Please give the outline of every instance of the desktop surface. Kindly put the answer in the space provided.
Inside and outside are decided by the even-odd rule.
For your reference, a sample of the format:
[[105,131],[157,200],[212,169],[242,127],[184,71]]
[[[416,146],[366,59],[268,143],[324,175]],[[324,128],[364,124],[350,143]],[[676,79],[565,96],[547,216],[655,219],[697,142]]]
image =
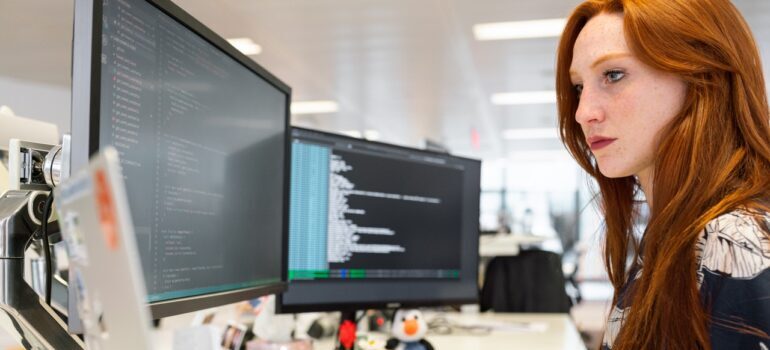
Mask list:
[[[568,314],[504,313],[489,313],[473,314],[451,313],[445,316],[452,321],[466,325],[473,325],[490,326],[495,329],[488,333],[480,334],[456,333],[449,334],[433,334],[429,332],[426,338],[437,350],[487,350],[492,349],[521,350],[585,350],[586,348],[577,329]],[[334,341],[330,339],[325,339],[314,344],[314,350],[334,350]],[[427,312],[426,317],[430,320],[434,315]]]
[[[474,334],[455,332],[448,334],[439,334],[429,333],[426,338],[438,350],[490,350],[495,349],[518,350],[586,350],[584,343],[569,314],[515,313],[447,313],[440,315],[455,323],[471,326],[485,326],[495,328],[491,332]],[[161,329],[155,333],[154,344],[158,350],[172,349],[174,331],[189,326],[192,314],[187,314],[164,319]],[[236,317],[231,308],[226,310],[218,314],[213,323],[224,330],[228,319]],[[313,350],[334,350],[334,338],[325,338],[313,343]],[[430,320],[439,314],[427,312],[423,314]],[[384,333],[379,337],[388,338]]]

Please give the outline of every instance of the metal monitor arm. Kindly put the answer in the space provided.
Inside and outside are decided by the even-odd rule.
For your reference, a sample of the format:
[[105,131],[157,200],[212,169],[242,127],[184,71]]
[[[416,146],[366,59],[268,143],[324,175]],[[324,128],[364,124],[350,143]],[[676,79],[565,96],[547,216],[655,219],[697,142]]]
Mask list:
[[[24,254],[32,239],[34,233],[40,226],[34,222],[42,219],[42,207],[32,190],[9,190],[0,199],[0,311],[0,325],[27,349],[81,349],[85,347],[82,341],[67,332],[67,327],[50,306],[46,304],[24,279]],[[30,210],[30,205],[35,207]]]
[[63,147],[28,142],[12,139],[9,148],[9,165],[10,189],[0,196],[0,311],[0,325],[26,349],[84,349],[84,343],[77,337],[67,332],[67,326],[58,315],[34,290],[24,279],[25,252],[32,242],[35,234],[41,227],[44,218],[43,209],[50,189],[58,185],[62,172],[62,156],[69,151],[69,135],[64,136]]

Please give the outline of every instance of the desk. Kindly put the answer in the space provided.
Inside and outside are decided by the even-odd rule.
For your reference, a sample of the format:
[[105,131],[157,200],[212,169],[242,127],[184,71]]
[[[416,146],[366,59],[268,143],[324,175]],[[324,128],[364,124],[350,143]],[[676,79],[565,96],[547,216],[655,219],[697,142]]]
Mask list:
[[497,256],[514,256],[519,254],[520,246],[523,245],[541,243],[549,239],[548,237],[536,236],[517,234],[504,234],[500,235],[482,235],[480,238],[479,251],[481,258],[489,258]]
[[[585,350],[586,348],[574,324],[567,314],[505,314],[483,313],[479,314],[448,314],[447,317],[451,320],[464,323],[495,324],[510,323],[512,329],[495,330],[488,334],[480,335],[457,334],[441,335],[429,334],[427,338],[434,346],[436,350],[494,350],[498,349],[515,350],[529,350],[533,349],[542,350]],[[545,325],[544,329],[538,330],[516,330],[516,324],[531,322],[535,325]],[[314,350],[333,350],[333,340],[324,340],[315,343]],[[426,319],[430,320],[433,314],[426,314]]]

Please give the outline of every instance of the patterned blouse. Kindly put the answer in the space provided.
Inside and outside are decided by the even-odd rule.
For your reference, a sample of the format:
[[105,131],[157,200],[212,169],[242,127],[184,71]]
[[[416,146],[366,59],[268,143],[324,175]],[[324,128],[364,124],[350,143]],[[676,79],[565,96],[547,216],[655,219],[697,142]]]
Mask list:
[[[770,240],[766,228],[761,227],[750,213],[742,210],[737,210],[718,217],[708,223],[696,246],[697,260],[699,267],[697,274],[701,298],[708,301],[711,316],[715,319],[735,321],[770,334]],[[770,350],[770,340],[739,332],[723,326],[712,324],[709,329],[713,350],[733,349],[760,350]],[[602,349],[610,350],[617,336],[629,306],[623,295],[640,275],[637,271],[620,293],[619,300],[611,312],[604,336]],[[764,227],[770,227],[770,214],[765,214]]]

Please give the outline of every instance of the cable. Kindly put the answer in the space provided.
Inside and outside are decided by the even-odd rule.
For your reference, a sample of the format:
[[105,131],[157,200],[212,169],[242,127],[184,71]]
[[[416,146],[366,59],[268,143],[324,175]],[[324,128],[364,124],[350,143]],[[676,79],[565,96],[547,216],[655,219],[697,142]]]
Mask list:
[[53,269],[52,268],[51,248],[49,244],[48,229],[48,221],[52,207],[54,195],[52,190],[47,197],[43,210],[42,232],[44,256],[45,256],[46,271],[45,294],[45,300],[48,305],[51,305],[52,282]]

